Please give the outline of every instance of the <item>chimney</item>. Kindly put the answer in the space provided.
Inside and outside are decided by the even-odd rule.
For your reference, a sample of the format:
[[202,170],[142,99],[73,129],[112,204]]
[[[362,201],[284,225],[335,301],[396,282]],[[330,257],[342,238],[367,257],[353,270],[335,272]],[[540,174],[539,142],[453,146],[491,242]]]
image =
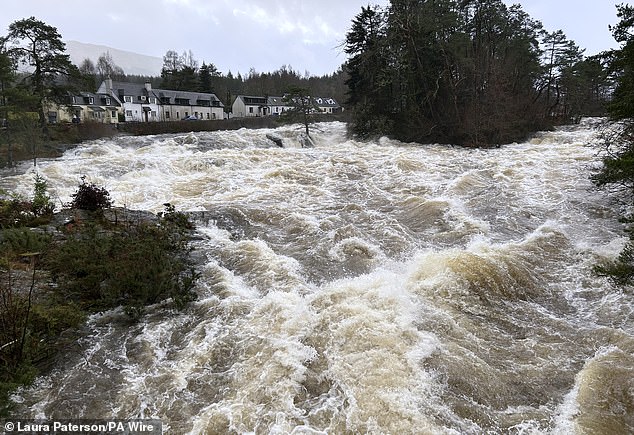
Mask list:
[[152,91],[151,83],[148,81],[146,81],[145,84],[145,89],[146,89],[148,93]]
[[105,81],[106,91],[107,94],[111,94],[112,93],[113,83],[112,79],[108,76]]

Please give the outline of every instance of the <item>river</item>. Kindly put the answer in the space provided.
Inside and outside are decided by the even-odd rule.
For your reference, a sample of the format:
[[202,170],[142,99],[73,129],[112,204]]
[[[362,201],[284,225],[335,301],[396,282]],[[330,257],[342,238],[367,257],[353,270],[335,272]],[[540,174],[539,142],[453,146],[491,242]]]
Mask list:
[[[197,301],[179,313],[152,306],[136,326],[117,321],[118,311],[90,317],[87,335],[57,369],[14,396],[18,415],[36,418],[160,418],[167,433],[347,434],[444,434],[517,433],[528,434],[634,433],[634,297],[593,274],[593,265],[617,255],[625,243],[616,197],[593,187],[588,177],[600,162],[592,119],[581,124],[535,135],[530,141],[486,150],[434,145],[403,144],[386,138],[364,143],[347,138],[345,123],[321,123],[313,130],[315,148],[300,148],[296,127],[106,139],[84,143],[57,159],[37,163],[58,203],[68,202],[82,177],[107,188],[116,205],[158,212],[168,202],[185,211],[203,211],[212,219],[199,223],[194,245],[201,262]],[[32,168],[4,173],[0,186],[30,195],[33,184]],[[266,137],[267,132],[282,137],[286,147],[278,148]]]

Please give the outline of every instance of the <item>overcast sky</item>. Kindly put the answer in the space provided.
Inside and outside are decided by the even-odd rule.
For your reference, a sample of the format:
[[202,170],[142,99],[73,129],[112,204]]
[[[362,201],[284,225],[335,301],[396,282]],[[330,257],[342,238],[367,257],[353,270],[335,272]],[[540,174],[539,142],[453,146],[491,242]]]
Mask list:
[[[57,28],[63,39],[102,45],[153,56],[162,57],[168,49],[182,52],[190,49],[198,61],[212,63],[223,73],[229,71],[247,73],[252,66],[259,72],[275,71],[285,64],[302,73],[307,71],[316,76],[335,72],[345,59],[341,47],[352,18],[360,12],[361,6],[371,4],[388,5],[390,0],[119,0],[98,1],[76,0],[3,0],[0,15],[0,34],[6,34],[8,25],[14,21],[33,16]],[[560,29],[590,55],[616,46],[607,26],[617,22],[615,2],[611,0],[504,0],[506,4],[520,3],[529,15],[542,22],[547,30],[552,31]]]

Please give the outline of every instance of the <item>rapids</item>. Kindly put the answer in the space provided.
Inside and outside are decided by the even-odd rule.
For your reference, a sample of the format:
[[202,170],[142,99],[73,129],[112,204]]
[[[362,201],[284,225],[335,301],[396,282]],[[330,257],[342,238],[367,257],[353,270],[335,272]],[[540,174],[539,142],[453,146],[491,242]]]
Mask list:
[[[614,196],[594,188],[588,178],[598,163],[595,125],[588,119],[581,125],[538,134],[530,141],[489,150],[399,143],[385,138],[369,143],[347,139],[345,123],[323,123],[313,132],[315,148],[300,148],[298,128],[115,138],[84,143],[58,159],[38,162],[38,172],[46,178],[57,203],[68,202],[81,177],[107,188],[116,205],[158,212],[167,201],[180,210],[204,212],[207,219],[199,221],[194,248],[201,261],[197,301],[180,313],[152,306],[139,324],[128,326],[116,311],[90,317],[87,334],[61,365],[14,396],[19,416],[35,418],[159,418],[168,433],[340,434],[344,433],[441,434],[513,433],[532,434],[634,433],[634,296],[615,288],[592,272],[596,262],[617,256],[625,241]],[[3,174],[0,186],[29,196],[33,185],[33,170],[27,166]],[[265,134],[282,137],[286,148],[277,148]]]

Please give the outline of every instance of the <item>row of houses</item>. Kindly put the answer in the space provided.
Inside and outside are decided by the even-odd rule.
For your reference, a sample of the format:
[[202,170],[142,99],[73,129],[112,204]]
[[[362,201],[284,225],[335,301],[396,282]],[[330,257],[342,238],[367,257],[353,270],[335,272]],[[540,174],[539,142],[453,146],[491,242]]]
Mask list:
[[[262,97],[256,96],[245,96],[239,95],[234,101],[232,107],[232,113],[233,117],[249,117],[272,116],[277,116],[292,108],[284,98],[285,97],[271,96]],[[314,107],[316,112],[320,113],[331,114],[341,112],[342,109],[333,98],[328,98],[312,97],[312,107]]]
[[[81,122],[90,121],[103,123],[172,121],[185,120],[217,120],[229,117],[245,117],[276,116],[290,109],[282,97],[237,96],[232,106],[232,113],[226,115],[222,101],[213,93],[192,92],[158,89],[153,89],[150,83],[141,84],[126,82],[117,82],[108,78],[102,82],[96,92],[83,92],[69,96],[69,104],[62,106],[49,106],[48,117],[50,123],[67,122]],[[313,102],[318,111],[331,114],[341,111],[341,107],[331,98],[314,98]]]

